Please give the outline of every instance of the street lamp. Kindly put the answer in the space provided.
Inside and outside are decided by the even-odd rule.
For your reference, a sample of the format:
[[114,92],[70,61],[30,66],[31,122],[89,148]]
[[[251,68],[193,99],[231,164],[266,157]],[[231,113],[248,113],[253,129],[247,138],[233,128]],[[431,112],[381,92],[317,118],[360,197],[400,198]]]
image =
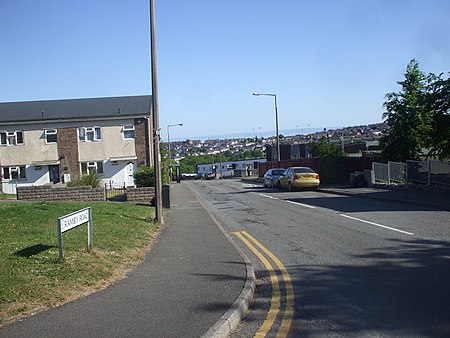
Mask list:
[[277,98],[276,94],[272,93],[253,93],[254,96],[270,96],[274,97],[275,108],[275,112],[276,132],[276,138],[277,158],[277,162],[281,161],[280,160],[280,144],[279,139],[278,120],[278,113],[277,102]]
[[169,166],[168,164],[169,172],[169,182],[171,179],[171,174],[170,165],[172,157],[171,155],[171,151],[170,134],[169,129],[170,127],[179,126],[183,126],[183,123],[180,123],[176,124],[171,124],[167,126],[167,130],[168,144],[168,152]]

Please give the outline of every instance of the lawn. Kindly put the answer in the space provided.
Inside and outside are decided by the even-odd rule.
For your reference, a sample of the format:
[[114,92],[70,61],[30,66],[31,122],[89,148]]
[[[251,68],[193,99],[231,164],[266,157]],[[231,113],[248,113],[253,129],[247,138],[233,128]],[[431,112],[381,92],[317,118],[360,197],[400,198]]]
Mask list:
[[17,195],[15,194],[8,194],[0,193],[0,200],[2,199],[6,199],[10,200],[12,199],[16,200],[17,199]]
[[[147,205],[130,203],[98,202],[0,202],[0,326],[20,317],[48,307],[54,306],[96,291],[121,278],[138,262],[142,259],[146,247],[158,231],[158,225],[147,220],[154,216],[154,209]],[[87,251],[87,224],[82,225],[63,234],[64,259],[59,259],[57,224],[57,218],[86,207],[92,207],[93,248]]]

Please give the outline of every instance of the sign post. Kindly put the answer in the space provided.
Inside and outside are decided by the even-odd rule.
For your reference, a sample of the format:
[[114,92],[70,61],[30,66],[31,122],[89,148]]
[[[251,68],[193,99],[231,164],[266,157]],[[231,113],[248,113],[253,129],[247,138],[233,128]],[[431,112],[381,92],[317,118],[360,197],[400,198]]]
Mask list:
[[84,223],[88,223],[88,249],[91,249],[93,244],[92,235],[92,221],[91,208],[89,207],[58,218],[58,232],[59,250],[59,254],[60,258],[63,258],[63,246],[62,235],[63,233],[72,229]]

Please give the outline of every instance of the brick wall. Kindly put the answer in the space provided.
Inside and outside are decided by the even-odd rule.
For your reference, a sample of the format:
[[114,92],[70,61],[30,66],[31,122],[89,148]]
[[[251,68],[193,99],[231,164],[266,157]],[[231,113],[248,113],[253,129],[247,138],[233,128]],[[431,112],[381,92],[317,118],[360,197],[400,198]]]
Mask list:
[[154,187],[143,187],[139,188],[126,188],[126,197],[127,201],[136,202],[149,202],[154,196]]
[[[106,201],[105,191],[103,187],[99,188],[83,187],[55,187],[49,184],[50,185],[38,186],[17,187],[17,200],[28,200],[33,201],[33,200],[56,201]],[[126,188],[126,200],[133,202],[150,202],[155,195],[153,187],[131,188]]]
[[138,168],[142,167],[151,166],[153,162],[151,154],[152,154],[152,142],[150,142],[149,126],[150,122],[149,119],[139,118],[141,119],[135,119],[134,123],[135,127],[135,149],[137,157],[137,166]]
[[52,185],[46,185],[40,186],[17,187],[17,200],[34,200],[55,201],[59,201],[63,200],[68,201],[105,201],[105,193],[103,188],[79,187],[52,187]]
[[70,174],[72,180],[80,175],[79,160],[78,147],[78,143],[77,128],[62,128],[58,130],[57,139],[58,137],[58,152],[60,159],[60,175],[62,179],[63,174]]

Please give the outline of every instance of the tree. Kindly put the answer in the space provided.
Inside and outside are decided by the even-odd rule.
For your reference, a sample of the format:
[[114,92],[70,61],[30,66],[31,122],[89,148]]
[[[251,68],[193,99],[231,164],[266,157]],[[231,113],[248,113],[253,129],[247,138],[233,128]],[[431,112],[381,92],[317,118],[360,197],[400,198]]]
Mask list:
[[421,149],[420,144],[420,117],[423,104],[423,96],[425,89],[425,76],[420,70],[416,60],[411,60],[404,75],[405,80],[397,83],[402,86],[402,92],[398,93],[389,93],[385,96],[387,100],[383,105],[386,111],[383,116],[390,128],[388,133],[381,139],[380,143],[383,149],[383,154],[386,160],[399,161],[403,162],[409,159],[416,159]]
[[404,162],[409,159],[418,159],[425,140],[425,136],[431,132],[430,128],[432,116],[426,108],[427,87],[426,84],[427,77],[419,70],[418,62],[413,59],[407,66],[404,81],[398,82],[402,87],[402,91],[398,93],[392,92],[385,95],[387,101],[382,105],[386,110],[383,117],[389,126],[389,131],[380,141],[384,158],[387,160]]
[[316,157],[333,156],[342,156],[343,154],[342,150],[341,150],[337,145],[330,142],[324,137],[326,136],[322,136],[319,140],[318,142],[311,142],[307,145],[309,145],[309,150],[312,156]]
[[383,154],[386,160],[399,161],[403,162],[409,159],[417,159],[422,155],[422,148],[429,148],[428,156],[437,156],[442,159],[449,158],[450,154],[450,78],[442,79],[442,73],[438,76],[431,73],[426,76],[419,70],[418,62],[413,59],[408,65],[404,75],[405,80],[399,83],[403,90],[399,93],[390,93],[386,95],[387,100],[384,104],[386,111],[383,116],[389,126],[389,132],[381,139],[380,144],[383,149]]
[[429,156],[437,156],[441,159],[450,159],[450,77],[445,80],[441,78],[443,74],[436,76],[431,74],[428,79],[428,90],[429,94],[426,104],[431,116],[431,131],[425,139],[425,144],[429,149]]

